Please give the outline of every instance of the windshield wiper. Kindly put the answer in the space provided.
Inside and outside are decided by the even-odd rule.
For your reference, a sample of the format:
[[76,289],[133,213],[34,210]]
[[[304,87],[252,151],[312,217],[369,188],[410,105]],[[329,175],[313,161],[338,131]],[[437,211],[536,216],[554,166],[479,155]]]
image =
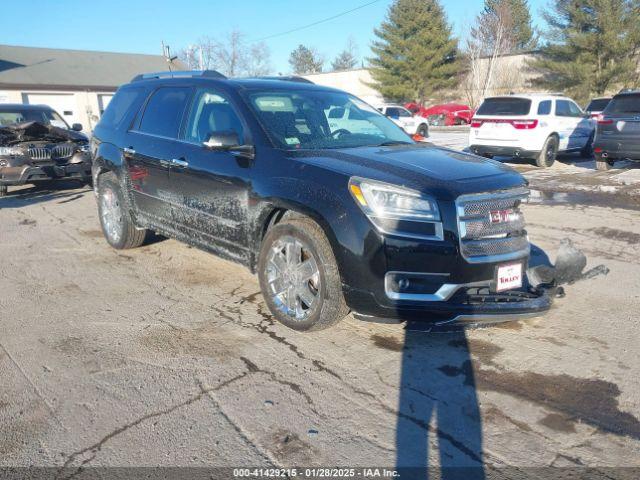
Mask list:
[[387,141],[376,145],[379,146],[385,146],[404,145],[411,145],[411,143],[410,142],[402,141]]

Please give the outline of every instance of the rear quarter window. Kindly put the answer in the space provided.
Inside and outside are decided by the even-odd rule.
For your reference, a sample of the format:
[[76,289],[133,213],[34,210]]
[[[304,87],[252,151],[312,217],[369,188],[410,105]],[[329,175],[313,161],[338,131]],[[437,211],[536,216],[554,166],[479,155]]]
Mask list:
[[605,113],[612,114],[640,114],[640,94],[634,94],[630,95],[621,95],[613,98],[605,110]]
[[489,98],[484,101],[476,113],[478,115],[492,116],[509,115],[525,115],[529,114],[531,107],[531,99],[519,98],[503,97],[505,98]]
[[129,116],[135,109],[137,111],[143,100],[145,91],[142,87],[129,87],[119,89],[109,103],[100,120],[99,126],[111,129],[118,129]]
[[538,106],[537,114],[540,115],[549,115],[551,112],[552,103],[551,100],[544,100],[546,101],[541,101]]
[[139,131],[150,134],[170,138],[177,138],[180,126],[190,91],[189,87],[161,87],[154,92],[147,103],[139,127]]

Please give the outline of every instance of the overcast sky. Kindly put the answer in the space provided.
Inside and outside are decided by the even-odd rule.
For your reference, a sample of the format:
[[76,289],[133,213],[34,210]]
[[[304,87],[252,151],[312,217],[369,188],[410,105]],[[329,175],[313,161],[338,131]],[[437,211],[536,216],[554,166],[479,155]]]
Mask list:
[[[200,36],[221,36],[235,27],[246,33],[247,40],[256,40],[309,24],[366,4],[372,0],[182,0],[178,1],[154,0],[28,0],[10,2],[5,0],[2,6],[2,29],[0,33],[0,44],[142,53],[159,53],[162,39],[176,51],[197,41]],[[289,69],[287,60],[292,49],[301,43],[314,47],[330,61],[345,45],[350,35],[356,40],[361,58],[368,56],[374,28],[382,21],[392,0],[380,0],[356,11],[306,29],[265,40],[271,52],[271,61],[274,73],[287,73]],[[462,38],[483,6],[483,0],[441,0],[456,34]],[[540,10],[547,5],[547,0],[529,0],[535,22],[540,23]]]

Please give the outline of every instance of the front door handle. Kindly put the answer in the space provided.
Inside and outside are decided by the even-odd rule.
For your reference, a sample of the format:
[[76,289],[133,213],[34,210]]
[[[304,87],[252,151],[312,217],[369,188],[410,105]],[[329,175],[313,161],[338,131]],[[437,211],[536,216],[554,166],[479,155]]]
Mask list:
[[189,163],[186,160],[182,159],[172,159],[171,162],[172,165],[177,167],[184,168],[188,167]]
[[136,152],[135,149],[134,149],[130,147],[126,147],[122,149],[125,154],[131,155],[135,155]]

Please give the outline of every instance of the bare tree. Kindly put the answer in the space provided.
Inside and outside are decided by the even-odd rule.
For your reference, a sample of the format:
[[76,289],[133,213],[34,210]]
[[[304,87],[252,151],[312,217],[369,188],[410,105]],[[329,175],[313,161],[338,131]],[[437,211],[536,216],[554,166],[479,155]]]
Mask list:
[[222,40],[206,36],[200,38],[197,43],[182,50],[179,54],[180,59],[191,69],[212,69],[217,70],[229,77],[267,75],[270,71],[270,53],[268,48],[264,43],[248,44],[243,33],[237,30],[232,30]]
[[514,51],[517,43],[517,39],[515,34],[513,13],[510,8],[508,2],[501,2],[495,9],[488,11],[483,11],[477,18],[475,27],[471,29],[467,40],[465,53],[467,72],[462,85],[469,104],[473,107],[478,106],[482,99],[498,90],[508,90],[512,86],[521,83],[522,69],[509,68],[508,62],[504,60],[504,56]]

